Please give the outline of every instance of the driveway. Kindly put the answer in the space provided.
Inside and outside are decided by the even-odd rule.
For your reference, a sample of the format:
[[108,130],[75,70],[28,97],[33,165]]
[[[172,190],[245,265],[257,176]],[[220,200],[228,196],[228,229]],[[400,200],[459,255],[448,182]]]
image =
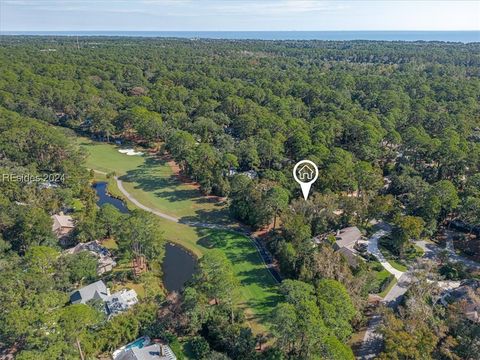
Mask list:
[[[408,289],[410,279],[408,274],[398,270],[392,267],[380,251],[378,247],[378,240],[391,232],[385,229],[381,229],[373,234],[368,241],[368,252],[376,257],[377,259],[388,272],[395,276],[397,282],[389,291],[385,296],[382,302],[386,305],[393,308],[398,306],[403,296]],[[381,350],[383,345],[382,336],[376,331],[381,322],[381,316],[377,313],[369,320],[360,350],[358,351],[357,356],[360,359],[366,360],[375,359]]]
[[414,243],[421,248],[425,253],[424,257],[430,259],[435,260],[440,253],[444,252],[448,255],[448,259],[453,262],[460,262],[466,266],[472,268],[476,269],[480,269],[480,263],[457,254],[453,250],[449,249],[442,248],[435,243],[428,241],[421,240]]
[[[122,180],[121,181],[116,175],[114,178],[119,189],[126,198],[139,208],[169,221],[180,223],[194,227],[198,227],[229,231],[238,233],[248,237],[251,240],[261,259],[267,269],[276,282],[280,283],[283,280],[280,274],[276,269],[273,260],[268,251],[259,240],[247,231],[236,231],[222,225],[206,223],[202,222],[184,221],[178,218],[149,207],[141,203],[124,188]],[[100,171],[94,170],[99,173],[107,175],[105,173]]]
[[[390,232],[386,230],[379,230],[370,237],[368,244],[368,251],[375,256],[386,270],[395,276],[397,282],[385,296],[382,302],[389,307],[396,308],[400,303],[403,297],[410,285],[411,277],[409,272],[402,272],[392,267],[378,249],[378,242],[381,237],[386,235]],[[381,322],[381,317],[377,314],[372,317],[368,323],[361,348],[357,354],[359,359],[368,360],[375,359],[381,350],[383,345],[382,336],[378,334],[377,329]],[[438,253],[444,250],[433,243],[424,241],[418,241],[415,243],[425,251],[424,258],[435,259]],[[456,281],[438,281],[437,285],[444,290],[448,289],[452,289],[460,286],[460,282]],[[461,255],[451,254],[452,259],[456,259],[466,260],[469,265],[479,266],[480,265],[467,259],[462,259]]]
[[390,273],[394,275],[397,280],[401,278],[404,272],[398,270],[391,266],[383,255],[380,251],[378,247],[378,242],[380,238],[388,234],[387,230],[379,230],[370,237],[368,241],[368,249],[367,247],[369,253],[375,256],[385,269]]

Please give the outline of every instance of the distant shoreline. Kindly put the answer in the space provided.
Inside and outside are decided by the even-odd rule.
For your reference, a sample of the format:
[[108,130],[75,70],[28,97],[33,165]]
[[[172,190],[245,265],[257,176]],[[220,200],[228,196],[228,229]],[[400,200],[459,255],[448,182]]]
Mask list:
[[480,42],[480,31],[1,31],[0,36],[50,36],[115,37],[171,38],[204,39],[245,40],[302,40],[347,41],[361,40],[370,41],[405,41],[409,42],[424,41],[472,43]]

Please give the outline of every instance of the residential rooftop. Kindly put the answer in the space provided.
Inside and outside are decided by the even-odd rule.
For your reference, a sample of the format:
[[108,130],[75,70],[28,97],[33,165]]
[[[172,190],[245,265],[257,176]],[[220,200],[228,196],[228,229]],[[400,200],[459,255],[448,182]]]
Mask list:
[[349,227],[339,230],[335,236],[336,240],[336,244],[338,248],[353,248],[353,247],[357,241],[361,240],[362,236],[362,234],[358,227],[354,226],[353,227]]
[[108,298],[110,294],[108,289],[103,281],[99,280],[99,281],[93,283],[79,289],[73,292],[70,296],[70,300],[72,304],[85,304],[89,301],[95,299],[99,299],[104,301]]

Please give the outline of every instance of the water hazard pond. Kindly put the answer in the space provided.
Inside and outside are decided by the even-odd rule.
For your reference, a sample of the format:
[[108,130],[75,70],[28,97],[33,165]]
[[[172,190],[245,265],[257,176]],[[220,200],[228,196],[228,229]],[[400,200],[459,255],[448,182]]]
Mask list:
[[[196,265],[196,259],[187,251],[181,247],[171,243],[167,243],[165,247],[165,257],[162,266],[163,276],[162,280],[165,287],[169,292],[174,291],[179,291],[192,277],[195,271]],[[125,213],[129,212],[124,202],[109,195],[107,191],[107,182],[98,182],[93,185],[93,187],[97,195],[97,205],[101,206],[108,203],[116,207],[120,212]]]

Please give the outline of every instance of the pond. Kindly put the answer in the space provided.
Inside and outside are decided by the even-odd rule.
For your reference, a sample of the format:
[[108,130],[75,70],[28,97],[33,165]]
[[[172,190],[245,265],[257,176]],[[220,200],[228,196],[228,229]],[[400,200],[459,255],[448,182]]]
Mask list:
[[97,205],[101,207],[105,204],[110,204],[116,207],[120,212],[125,213],[129,212],[124,202],[120,200],[109,195],[107,191],[107,182],[98,182],[93,184],[93,188],[95,189],[97,196]]
[[165,248],[165,257],[162,265],[163,275],[164,273],[163,282],[165,287],[169,292],[181,290],[187,281],[191,280],[196,268],[196,259],[187,251],[180,246],[168,242]]
[[[162,281],[165,287],[169,292],[181,290],[186,282],[190,280],[195,272],[196,264],[196,259],[187,251],[181,247],[168,242],[165,247],[165,257],[162,265],[163,275]],[[97,195],[97,205],[101,206],[108,203],[116,207],[121,213],[128,213],[129,211],[124,202],[109,195],[107,191],[107,182],[98,182],[93,185]]]

